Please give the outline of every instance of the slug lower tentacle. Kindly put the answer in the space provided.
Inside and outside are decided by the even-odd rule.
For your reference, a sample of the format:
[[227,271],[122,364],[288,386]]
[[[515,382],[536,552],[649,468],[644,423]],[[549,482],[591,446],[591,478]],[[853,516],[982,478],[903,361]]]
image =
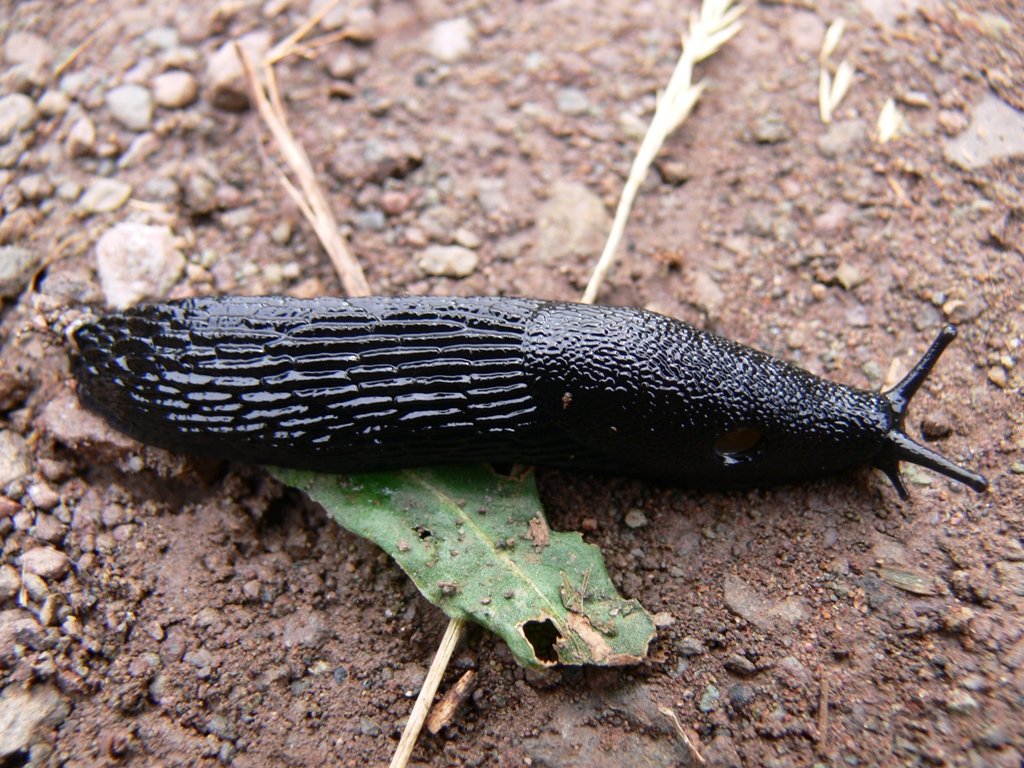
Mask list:
[[824,476],[867,463],[884,470],[902,497],[907,496],[897,466],[904,460],[930,468],[983,492],[986,480],[910,439],[903,430],[906,406],[956,332],[947,327],[905,380],[885,394],[872,393],[829,382],[775,358],[660,315],[640,310],[498,297],[315,299],[230,297],[144,305],[83,324],[72,333],[78,352],[73,366],[82,403],[140,441],[181,452],[332,472],[358,471],[466,461],[516,462],[642,476],[681,485],[727,488],[774,485]]

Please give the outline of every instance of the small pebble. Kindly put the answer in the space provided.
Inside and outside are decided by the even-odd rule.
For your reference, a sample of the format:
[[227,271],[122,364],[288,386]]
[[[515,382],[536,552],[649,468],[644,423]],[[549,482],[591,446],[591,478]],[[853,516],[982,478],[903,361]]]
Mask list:
[[706,648],[700,640],[691,636],[688,636],[681,639],[677,645],[677,649],[680,654],[685,657],[690,657],[702,655],[706,652]]
[[50,547],[38,547],[23,553],[21,562],[22,567],[26,573],[34,574],[48,580],[59,579],[67,572],[68,564],[67,557],[61,552]]
[[198,93],[198,84],[196,78],[189,72],[178,70],[163,72],[152,80],[153,97],[157,105],[169,109],[179,109],[187,106],[196,100]]
[[338,80],[353,81],[361,68],[356,56],[353,51],[347,49],[343,49],[330,59],[327,65],[327,70],[330,76]]
[[742,676],[751,676],[757,673],[757,667],[747,658],[739,654],[733,654],[729,655],[724,664],[725,668],[732,673]]
[[124,205],[132,194],[132,186],[116,179],[106,178],[100,178],[93,182],[86,190],[78,202],[79,207],[87,213],[105,213],[115,211]]
[[184,270],[185,259],[176,246],[170,229],[164,226],[153,226],[124,221],[106,231],[96,244],[96,262],[101,285],[107,304],[118,309],[125,309],[143,299],[163,296],[178,279]]
[[12,245],[0,246],[0,297],[9,299],[16,298],[26,286],[42,260],[42,254],[33,249]]
[[0,565],[0,604],[15,596],[21,588],[21,580],[16,569],[10,565]]
[[0,143],[6,142],[19,132],[27,130],[33,126],[38,118],[38,111],[36,105],[30,97],[20,93],[15,93],[0,98]]
[[76,120],[68,132],[65,142],[65,150],[69,157],[73,158],[93,153],[96,143],[96,132],[95,125],[89,117],[84,116]]
[[417,261],[417,265],[424,275],[433,276],[443,276],[455,278],[463,278],[468,276],[476,270],[479,259],[476,253],[464,247],[455,245],[451,246],[434,245],[427,248],[423,251]]
[[19,434],[9,430],[0,430],[0,489],[31,472],[32,468],[30,457],[25,441]]
[[4,44],[4,59],[8,65],[25,65],[35,68],[40,68],[48,66],[54,58],[54,48],[46,38],[38,34],[27,31],[14,31],[9,34]]
[[634,529],[645,527],[650,523],[648,519],[642,510],[634,508],[629,510],[624,517],[624,521],[627,527]]
[[[208,60],[205,77],[209,91],[208,98],[215,107],[229,111],[243,111],[249,107],[249,94],[242,63],[235,49],[236,41],[229,41],[220,47]],[[240,37],[237,42],[246,52],[252,61],[257,62],[261,60],[272,44],[273,38],[270,30],[257,30]]]
[[53,185],[45,175],[41,174],[28,174],[19,181],[18,187],[26,200],[32,202],[38,202],[47,198],[53,193]]
[[64,93],[57,90],[47,90],[39,99],[37,103],[38,109],[44,116],[51,117],[62,115],[67,111],[70,105],[70,98]]
[[714,711],[718,706],[720,698],[720,694],[718,688],[713,685],[708,685],[701,696],[699,702],[698,706],[701,711],[706,713]]
[[112,115],[117,121],[130,130],[137,131],[143,131],[148,129],[152,121],[154,107],[152,95],[148,89],[138,84],[125,84],[108,91],[106,95],[106,104]]
[[842,262],[835,271],[835,280],[847,291],[852,290],[865,282],[867,278],[863,274],[857,267],[847,262]]
[[556,105],[559,111],[565,114],[573,116],[586,113],[590,108],[590,104],[586,94],[581,89],[570,87],[559,89],[556,95]]
[[276,244],[281,245],[285,245],[291,240],[293,232],[292,225],[288,222],[283,221],[275,225],[272,229],[270,233],[271,240]]
[[778,112],[769,112],[759,117],[754,124],[753,133],[756,142],[760,144],[778,144],[789,140],[792,136],[792,131]]
[[991,382],[1001,389],[1005,389],[1008,382],[1008,378],[1006,370],[1000,366],[994,366],[989,368],[987,375],[990,382]]
[[442,62],[453,63],[472,52],[474,32],[471,22],[465,17],[456,18],[439,22],[433,26],[429,33],[427,51],[430,55]]
[[740,683],[732,686],[728,689],[727,694],[730,706],[736,710],[741,710],[748,706],[754,699],[756,694],[750,686]]
[[482,243],[481,238],[475,233],[461,226],[455,231],[454,238],[455,243],[466,248],[474,249],[479,248]]

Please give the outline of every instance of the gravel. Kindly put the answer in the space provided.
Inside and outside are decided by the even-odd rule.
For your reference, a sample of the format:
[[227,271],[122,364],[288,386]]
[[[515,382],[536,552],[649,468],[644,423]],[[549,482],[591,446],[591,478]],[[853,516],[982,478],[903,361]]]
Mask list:
[[32,469],[29,453],[24,439],[18,434],[9,430],[0,430],[0,490],[12,482],[30,473]]

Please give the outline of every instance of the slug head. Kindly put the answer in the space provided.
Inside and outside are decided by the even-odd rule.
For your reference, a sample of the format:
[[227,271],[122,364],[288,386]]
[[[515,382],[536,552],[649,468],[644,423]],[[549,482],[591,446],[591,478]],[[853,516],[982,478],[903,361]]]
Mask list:
[[885,437],[882,451],[874,459],[873,465],[884,472],[893,484],[900,498],[905,500],[910,497],[899,471],[899,461],[905,461],[925,467],[958,481],[978,492],[987,491],[988,483],[984,477],[954,463],[949,459],[914,441],[905,433],[904,426],[907,409],[911,400],[928,376],[944,350],[956,338],[957,332],[954,326],[946,325],[911,371],[895,386],[882,394],[889,404],[892,412],[892,425]]

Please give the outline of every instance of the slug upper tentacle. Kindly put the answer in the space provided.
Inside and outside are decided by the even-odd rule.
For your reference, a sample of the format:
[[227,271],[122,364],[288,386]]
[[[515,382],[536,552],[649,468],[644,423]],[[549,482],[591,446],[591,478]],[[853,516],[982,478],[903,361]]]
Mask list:
[[496,297],[460,298],[427,297],[306,300],[230,297],[145,305],[85,323],[72,332],[78,350],[74,366],[81,401],[133,437],[176,451],[334,472],[358,471],[466,461],[518,462],[641,476],[683,485],[727,488],[771,485],[819,477],[867,463],[883,470],[905,498],[897,465],[904,460],[934,469],[981,492],[986,480],[911,440],[902,429],[907,405],[956,331],[947,327],[907,378],[883,395],[829,382],[775,358],[663,316],[641,310]]

